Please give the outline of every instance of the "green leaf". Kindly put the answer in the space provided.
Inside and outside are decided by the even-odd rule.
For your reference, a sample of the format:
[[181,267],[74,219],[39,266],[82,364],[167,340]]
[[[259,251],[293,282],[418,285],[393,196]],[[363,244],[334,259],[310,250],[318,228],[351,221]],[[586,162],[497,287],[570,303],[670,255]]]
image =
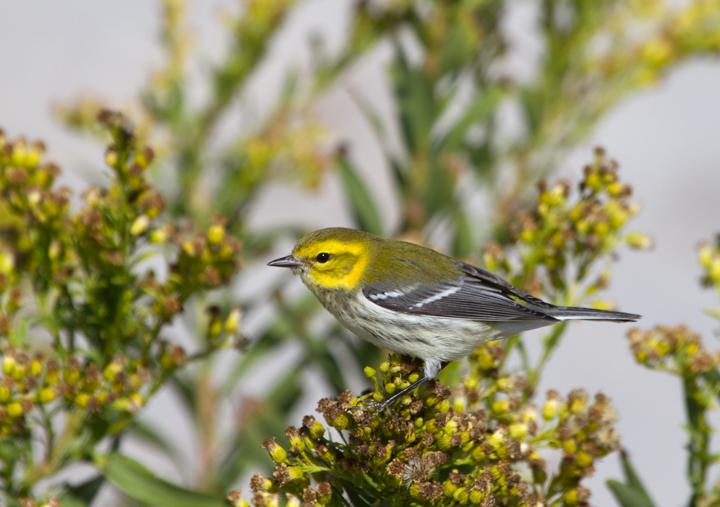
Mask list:
[[28,317],[21,316],[16,319],[16,323],[15,327],[11,333],[9,334],[9,338],[12,346],[19,349],[24,346],[27,338],[28,326]]
[[650,504],[653,504],[648,494],[643,485],[641,480],[634,469],[626,452],[621,452],[621,461],[626,480],[629,486],[630,486],[641,492],[647,499]]
[[428,161],[427,174],[427,180],[423,185],[423,190],[422,201],[425,213],[429,216],[434,216],[440,212],[446,210],[451,211],[456,206],[457,198],[455,194],[456,182],[456,175],[446,169],[446,168],[439,158],[432,158]]
[[461,148],[467,134],[469,128],[473,125],[491,116],[496,110],[499,104],[504,97],[505,93],[502,87],[497,86],[486,89],[480,92],[478,97],[470,104],[465,113],[455,124],[439,142],[437,152],[452,152],[457,151]]
[[181,400],[190,414],[197,414],[197,406],[195,396],[196,391],[193,379],[187,374],[182,375],[173,375],[169,380],[170,384],[175,390],[176,394],[178,394]]
[[617,502],[623,507],[654,507],[642,493],[631,487],[614,480],[608,480],[607,484]]
[[471,223],[462,209],[457,209],[455,213],[455,234],[453,248],[453,255],[462,258],[470,256],[474,250],[474,241],[471,228]]
[[182,463],[183,459],[178,452],[177,448],[172,443],[163,432],[141,421],[135,420],[128,429],[134,437],[141,439],[145,443],[154,446],[160,450],[165,452],[167,456],[171,458],[178,465]]
[[462,71],[471,61],[477,51],[477,47],[473,44],[472,38],[468,32],[467,27],[460,25],[451,30],[449,34],[446,38],[442,50],[442,55],[440,59],[441,69],[441,74],[453,74]]
[[340,479],[344,489],[354,507],[372,507],[377,499],[369,495],[361,489],[356,487],[348,481]]
[[101,475],[75,486],[68,486],[66,492],[59,497],[62,507],[89,507],[106,479]]
[[379,213],[370,193],[362,181],[359,177],[346,156],[341,156],[338,165],[340,178],[350,205],[353,214],[356,221],[361,229],[379,236],[383,236],[383,228]]
[[97,455],[93,458],[97,466],[107,479],[124,494],[135,500],[153,505],[168,507],[227,507],[227,502],[225,498],[183,488],[157,477],[151,472],[133,459],[114,453],[104,455]]
[[220,388],[219,395],[223,398],[228,396],[236,389],[242,378],[248,370],[259,363],[267,354],[275,351],[277,346],[291,335],[295,334],[299,328],[295,321],[297,315],[307,317],[313,314],[322,307],[314,294],[309,293],[287,306],[279,306],[277,317],[271,322],[269,328],[255,341],[248,351],[244,352],[235,363],[231,371]]
[[606,481],[608,486],[618,502],[623,507],[654,507],[654,504],[633,467],[626,452],[621,452],[621,462],[625,478],[625,484],[615,480]]
[[267,467],[271,463],[266,451],[260,448],[260,442],[271,436],[283,434],[288,425],[287,415],[296,404],[302,395],[302,383],[300,377],[305,366],[303,362],[289,370],[287,374],[277,379],[270,394],[266,396],[262,404],[256,408],[243,422],[241,430],[236,432],[233,440],[223,450],[224,454],[218,472],[218,487],[222,489],[229,489],[249,467],[259,463],[265,463]]
[[339,393],[343,392],[347,387],[343,374],[343,370],[337,362],[335,357],[327,349],[321,350],[318,346],[318,349],[308,356],[315,365],[319,366],[324,373],[326,377],[332,384],[335,390]]
[[433,84],[421,70],[410,66],[400,45],[396,44],[397,59],[393,68],[393,80],[395,96],[399,107],[400,122],[404,136],[406,145],[410,154],[416,154],[425,150],[428,146],[431,132],[438,115],[438,105],[435,99]]
[[350,90],[350,96],[362,112],[373,128],[377,139],[387,160],[390,165],[399,189],[404,189],[406,179],[404,165],[400,155],[396,154],[391,148],[388,142],[388,134],[382,119],[370,103],[358,94]]
[[712,385],[712,390],[716,392],[719,399],[720,399],[720,373],[716,370],[712,370],[702,374],[703,377],[708,383]]

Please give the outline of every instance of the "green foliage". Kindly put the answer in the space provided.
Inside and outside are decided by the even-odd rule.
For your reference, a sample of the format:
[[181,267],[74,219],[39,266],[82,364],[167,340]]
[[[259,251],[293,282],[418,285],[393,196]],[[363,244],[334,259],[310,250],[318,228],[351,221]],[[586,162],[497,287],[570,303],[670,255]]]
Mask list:
[[[275,500],[277,490],[281,490],[308,501],[317,501],[322,505],[343,505],[343,493],[357,505],[456,505],[533,505],[561,500],[567,504],[586,502],[590,492],[579,483],[593,471],[593,461],[618,448],[619,438],[613,427],[617,415],[606,398],[599,394],[591,405],[585,392],[576,389],[563,399],[554,391],[548,392],[542,410],[523,402],[529,387],[523,376],[503,373],[504,350],[496,344],[476,351],[470,358],[471,370],[462,387],[451,397],[447,388],[435,380],[415,396],[407,396],[394,405],[394,412],[386,411],[373,418],[367,410],[355,410],[363,405],[347,391],[334,400],[321,400],[317,409],[336,433],[328,431],[311,416],[306,416],[300,429],[290,427],[285,433],[290,444],[287,451],[270,438],[263,445],[277,464],[272,482],[257,474],[251,484],[256,496],[255,503],[265,505]],[[423,373],[419,362],[401,361],[395,356],[381,365],[384,387],[380,388],[374,369],[366,368],[366,374],[375,382],[376,390],[370,396],[377,400],[407,386]],[[551,449],[562,456],[558,469],[547,474],[545,460],[537,452],[542,449]]]
[[[549,393],[537,410],[534,390],[566,327],[558,325],[544,337],[540,362],[531,365],[520,337],[480,350],[471,357],[469,372],[450,366],[442,380],[454,388],[450,397],[437,383],[395,406],[399,422],[386,412],[368,421],[365,411],[341,412],[356,400],[347,394],[321,405],[326,425],[307,417],[301,430],[290,429],[287,449],[268,439],[285,431],[300,399],[313,396],[303,379],[312,370],[339,394],[347,389],[350,370],[382,368],[372,396],[383,397],[415,378],[417,365],[393,359],[380,368],[382,352],[367,342],[351,339],[339,326],[318,326],[320,306],[313,297],[291,298],[277,285],[238,301],[239,256],[248,267],[264,260],[279,240],[302,235],[306,226],[251,229],[247,219],[259,195],[272,184],[291,184],[303,191],[317,190],[331,169],[337,171],[350,216],[365,230],[427,244],[446,239],[447,253],[479,262],[528,291],[560,304],[609,306],[597,296],[610,280],[610,257],[619,246],[650,247],[647,235],[626,232],[627,221],[638,212],[628,185],[618,180],[616,164],[597,151],[575,196],[569,183],[543,184],[566,152],[584,138],[602,116],[626,96],[651,85],[687,58],[720,53],[720,1],[696,0],[675,8],[661,0],[539,1],[536,35],[544,50],[532,75],[519,80],[503,71],[513,45],[503,28],[509,3],[498,0],[354,2],[344,48],[332,55],[316,40],[309,75],[293,68],[270,110],[260,115],[243,98],[297,0],[247,0],[240,14],[226,14],[227,52],[204,73],[188,78],[193,56],[186,0],[161,0],[160,42],[165,58],[125,115],[108,112],[105,105],[87,96],[57,111],[65,125],[107,143],[106,159],[110,177],[106,188],[89,188],[78,205],[67,190],[54,187],[59,168],[42,160],[43,144],[0,136],[0,343],[3,371],[0,386],[0,489],[10,506],[40,495],[47,505],[90,505],[105,480],[134,500],[151,505],[215,504],[247,474],[272,465],[258,443],[263,441],[277,467],[274,479],[254,479],[255,504],[275,505],[285,491],[288,505],[377,505],[547,502],[556,505],[587,505],[589,492],[580,484],[596,460],[617,448],[610,405],[601,395],[592,405],[585,392]],[[330,128],[314,118],[313,105],[354,65],[383,44],[389,48],[388,83],[393,99],[393,125],[384,125],[368,97],[354,96],[374,127],[392,173],[400,222],[392,225],[380,211],[350,139],[331,144]],[[696,501],[717,497],[703,482],[716,457],[708,455],[710,403],[720,382],[715,360],[684,327],[632,333],[633,349],[641,363],[680,375],[685,389],[691,435],[688,470]],[[163,385],[176,392],[195,433],[202,466],[190,485],[171,485],[121,453],[127,435],[139,436],[180,465],[174,443],[161,438],[162,430],[138,423],[135,415]],[[259,367],[272,372],[267,390],[256,398],[246,398],[230,429],[220,432],[218,420]],[[623,507],[652,504],[628,458],[623,456],[627,481],[610,485]],[[276,310],[249,343],[241,334],[242,315],[273,304]],[[55,475],[78,462],[95,465],[98,475],[79,485],[57,482]],[[706,282],[718,288],[718,247],[706,245],[700,254]],[[242,345],[225,379],[215,378],[220,347]],[[300,346],[293,364],[279,373],[272,362],[282,346],[293,340]],[[511,136],[502,128],[503,110],[517,109],[522,127]],[[216,136],[238,112],[253,123]],[[192,353],[179,347],[177,327],[185,328],[194,340]],[[469,195],[486,197],[489,213],[471,212]],[[562,456],[557,470],[548,470],[543,452]],[[400,132],[400,148],[388,146],[386,132]],[[509,368],[506,358],[518,353],[520,368]],[[210,92],[200,101],[193,85],[198,83]],[[231,502],[243,504],[240,493],[231,493]]]
[[[476,505],[565,505],[586,504],[591,493],[580,482],[592,472],[594,461],[619,448],[619,436],[613,426],[617,415],[605,395],[597,394],[593,405],[584,391],[575,389],[563,400],[556,391],[548,392],[539,410],[534,403],[536,386],[549,357],[558,346],[565,327],[559,324],[544,338],[544,352],[537,365],[530,365],[521,339],[512,339],[503,346],[494,342],[470,355],[470,372],[464,373],[453,393],[436,381],[415,395],[407,395],[388,410],[374,417],[347,391],[334,400],[322,400],[317,407],[334,433],[307,415],[300,430],[291,426],[285,433],[290,443],[287,449],[280,447],[272,437],[263,444],[276,464],[273,481],[257,474],[251,483],[257,505],[272,505],[280,500],[279,491],[289,494],[288,505],[298,498],[324,505],[343,505],[343,497],[362,505],[443,505],[471,504]],[[587,166],[578,197],[572,196],[565,181],[551,188],[542,183],[534,209],[518,217],[511,245],[505,249],[496,244],[487,247],[485,259],[494,271],[501,272],[537,295],[557,295],[563,304],[578,305],[607,284],[607,270],[599,277],[594,276],[598,264],[606,263],[625,235],[623,229],[638,207],[630,200],[631,188],[618,180],[617,166],[598,151],[594,163]],[[401,362],[395,357],[380,366],[381,382],[372,367],[364,370],[376,387],[371,397],[378,402],[416,381],[422,373],[419,363]],[[559,469],[547,470],[548,450],[559,453]],[[510,366],[506,358],[516,350],[521,356],[522,371]]]
[[125,456],[114,454],[107,455],[95,455],[94,460],[98,468],[108,480],[120,490],[136,500],[151,503],[157,503],[171,507],[222,507],[227,505],[223,496],[213,496],[181,488],[156,477],[139,463]]
[[[12,498],[26,496],[37,483],[71,464],[89,459],[102,439],[116,438],[133,423],[135,414],[179,367],[240,339],[236,312],[218,313],[219,330],[210,325],[201,350],[189,358],[183,349],[160,336],[192,296],[227,284],[239,270],[240,242],[227,232],[219,219],[205,234],[166,219],[163,197],[146,181],[145,173],[154,156],[152,150],[139,144],[125,118],[117,113],[101,111],[97,120],[113,139],[104,157],[112,172],[108,188],[89,188],[84,194],[84,205],[76,212],[70,212],[70,190],[52,186],[61,169],[42,159],[44,146],[21,139],[10,141],[0,134],[0,191],[5,209],[0,250],[0,332],[3,338],[0,396],[0,465],[4,491]],[[141,264],[149,261],[168,274],[161,279]],[[42,443],[33,449],[33,439]]]
[[652,507],[655,505],[649,496],[642,483],[635,471],[626,453],[621,453],[621,460],[625,477],[625,484],[615,480],[608,481],[608,485],[621,507]]
[[[683,325],[675,326],[660,326],[644,331],[638,328],[632,329],[628,334],[631,350],[637,362],[649,369],[666,372],[678,377],[682,385],[687,422],[685,426],[688,436],[687,477],[692,489],[688,505],[715,505],[720,499],[720,489],[717,484],[708,487],[707,482],[710,468],[720,462],[720,455],[710,453],[710,440],[714,431],[709,416],[711,411],[717,407],[715,399],[720,391],[720,352],[711,353],[703,346],[701,337]],[[626,454],[622,457],[626,480],[625,484],[610,480],[608,484],[619,503],[624,507],[642,507],[654,505]],[[720,244],[713,245],[704,241],[699,247],[699,261],[703,273],[702,284],[715,289],[720,296],[720,270]],[[708,310],[709,314],[718,317],[718,310]]]

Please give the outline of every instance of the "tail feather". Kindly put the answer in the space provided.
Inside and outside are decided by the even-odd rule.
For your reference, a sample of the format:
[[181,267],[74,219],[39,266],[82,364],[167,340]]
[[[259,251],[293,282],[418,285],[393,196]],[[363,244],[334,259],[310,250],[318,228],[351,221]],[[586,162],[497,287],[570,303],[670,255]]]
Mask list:
[[546,314],[561,321],[568,320],[590,320],[605,321],[628,322],[633,322],[638,320],[642,317],[640,315],[621,312],[601,310],[578,307],[564,307],[558,306],[549,311],[545,311]]

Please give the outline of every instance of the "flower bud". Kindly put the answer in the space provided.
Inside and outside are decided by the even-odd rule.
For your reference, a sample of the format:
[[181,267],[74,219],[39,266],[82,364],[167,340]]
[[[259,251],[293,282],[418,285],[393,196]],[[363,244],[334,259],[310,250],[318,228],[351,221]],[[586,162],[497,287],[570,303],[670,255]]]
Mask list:
[[504,400],[502,401],[497,401],[492,404],[492,408],[494,412],[500,415],[504,414],[508,412],[510,407],[510,404],[508,400]]
[[574,505],[578,503],[578,499],[577,490],[573,489],[565,493],[564,500],[567,505]]
[[17,363],[14,357],[10,355],[6,355],[3,359],[2,363],[3,371],[6,375],[12,375],[16,367]]
[[132,235],[137,236],[141,234],[146,231],[149,226],[151,222],[149,217],[146,215],[141,215],[136,218],[131,226],[130,231]]
[[225,230],[223,226],[217,224],[213,225],[209,228],[207,237],[210,244],[217,244],[222,242],[225,236]]
[[230,492],[227,497],[228,501],[232,504],[233,507],[250,507],[250,504],[245,500],[241,498],[241,492],[239,489]]
[[15,265],[15,260],[13,255],[7,252],[0,252],[0,273],[7,275],[13,273]]
[[320,503],[324,505],[330,502],[332,498],[332,488],[329,482],[322,482],[318,484],[317,489],[318,499]]
[[528,432],[528,428],[527,424],[521,423],[516,423],[509,426],[509,433],[510,437],[517,439],[524,437]]
[[564,450],[570,453],[573,453],[577,451],[577,443],[572,439],[567,439],[569,440],[564,441],[562,445]]
[[21,403],[17,401],[15,401],[8,404],[6,408],[8,417],[13,418],[19,417],[23,415],[23,411]]
[[117,152],[113,149],[111,148],[106,151],[105,157],[105,161],[108,166],[112,167],[116,167],[118,162],[118,156]]
[[276,443],[274,436],[265,440],[261,445],[261,447],[267,450],[272,460],[276,463],[287,462],[287,453],[283,447]]
[[227,318],[225,322],[225,329],[226,333],[231,334],[237,333],[240,327],[241,317],[241,310],[238,308],[234,308],[230,313]]
[[318,439],[322,437],[325,431],[325,429],[321,423],[311,416],[306,416],[303,420],[303,427],[307,429],[309,433],[311,438]]
[[495,363],[494,359],[490,353],[485,350],[481,355],[479,359],[479,365],[482,370],[489,370],[495,367]]
[[483,499],[485,498],[482,492],[475,489],[472,489],[469,495],[469,500],[472,505],[480,505]]
[[578,467],[582,468],[586,468],[592,464],[593,460],[592,456],[586,452],[580,451],[577,455],[576,459],[576,463]]
[[549,420],[555,417],[557,413],[559,403],[557,399],[548,399],[545,403],[543,407],[542,414],[545,420]]
[[90,397],[87,393],[79,393],[75,398],[74,402],[77,407],[82,408],[86,408],[88,404],[88,401]]
[[626,235],[625,240],[628,246],[634,249],[642,250],[646,250],[650,249],[654,247],[654,241],[652,236],[645,234],[637,232],[632,232]]
[[335,428],[339,430],[342,430],[347,428],[349,424],[349,420],[345,414],[340,414],[334,419],[329,423]]
[[252,477],[250,482],[250,486],[254,493],[258,494],[262,492],[267,492],[273,490],[273,481],[268,478],[264,477],[260,472]]
[[298,430],[294,426],[290,426],[286,431],[285,434],[288,439],[290,446],[291,450],[298,452],[303,452],[305,449],[305,444],[299,434]]
[[49,403],[55,399],[55,392],[53,388],[49,387],[45,387],[38,393],[38,398],[41,403]]

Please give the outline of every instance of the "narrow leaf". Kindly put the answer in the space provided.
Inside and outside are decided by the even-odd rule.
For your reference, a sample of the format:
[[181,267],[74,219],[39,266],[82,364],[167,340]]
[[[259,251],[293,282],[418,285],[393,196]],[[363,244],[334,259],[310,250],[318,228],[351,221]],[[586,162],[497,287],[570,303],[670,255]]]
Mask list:
[[621,452],[621,462],[625,478],[625,484],[612,480],[607,481],[608,486],[618,502],[623,507],[654,507],[654,504],[637,473],[634,469],[626,452]]
[[376,499],[370,496],[360,488],[356,488],[353,484],[347,481],[341,479],[345,491],[353,506],[354,507],[370,507],[374,505]]
[[720,399],[720,372],[717,370],[711,370],[702,374],[702,375],[705,380],[712,385],[712,389],[716,392],[719,399]]
[[75,486],[68,486],[66,492],[59,497],[62,507],[89,507],[92,503],[100,488],[106,479],[101,475]]
[[464,258],[470,256],[474,249],[474,241],[470,223],[464,211],[459,206],[455,213],[455,235],[453,247],[453,254],[458,257]]
[[621,462],[627,484],[633,488],[640,491],[647,499],[650,504],[652,504],[651,500],[632,464],[627,453],[623,451],[621,454]]
[[261,406],[257,407],[257,411],[243,423],[241,430],[236,432],[234,439],[223,450],[224,454],[219,469],[219,487],[227,489],[251,466],[260,463],[270,464],[267,452],[260,447],[260,442],[273,435],[282,435],[288,425],[287,415],[296,404],[302,395],[301,382],[300,377],[305,366],[305,360],[291,369],[275,382],[273,389],[265,398]]
[[414,154],[425,150],[428,146],[431,131],[438,115],[438,106],[435,99],[433,84],[421,70],[410,66],[401,47],[397,43],[396,48],[397,58],[392,72],[393,77],[394,93],[398,104],[399,120],[401,125],[405,143],[409,153]]
[[225,498],[186,489],[173,484],[157,477],[136,461],[116,453],[104,455],[95,455],[94,461],[105,477],[124,494],[135,500],[153,505],[169,507],[227,507],[227,502]]
[[381,220],[375,204],[370,193],[365,185],[359,177],[346,156],[341,156],[338,165],[340,178],[344,188],[352,212],[356,221],[361,229],[379,236],[383,236],[383,229]]
[[623,507],[655,507],[640,491],[614,480],[608,480],[607,484],[617,502]]
[[135,420],[130,427],[129,430],[133,436],[140,439],[146,444],[154,446],[165,453],[169,457],[178,465],[182,463],[182,459],[177,449],[168,438],[166,434],[148,424]]
[[492,87],[480,92],[478,96],[463,115],[439,142],[438,152],[453,152],[460,149],[470,127],[475,124],[491,116],[495,111],[505,94],[501,87]]

